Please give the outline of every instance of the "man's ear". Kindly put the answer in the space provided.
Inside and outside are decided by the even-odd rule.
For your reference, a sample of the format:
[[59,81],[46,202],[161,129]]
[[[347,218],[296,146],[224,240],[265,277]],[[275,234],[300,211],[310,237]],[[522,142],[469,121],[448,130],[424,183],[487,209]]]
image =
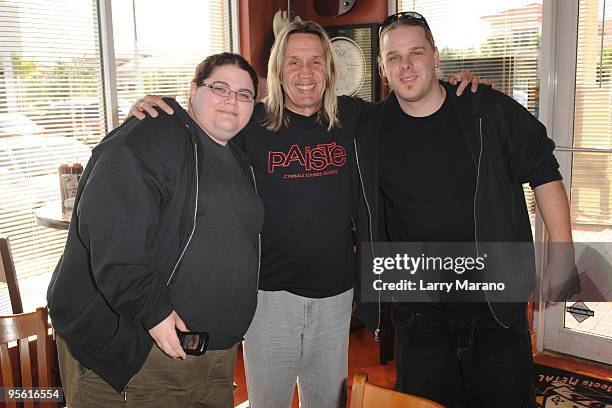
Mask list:
[[380,57],[378,57],[378,70],[381,77],[385,82],[388,82],[387,79],[386,73],[384,67],[384,66]]
[[192,81],[190,85],[189,99],[189,103],[192,104],[193,99],[195,96],[197,92],[198,87],[196,83]]

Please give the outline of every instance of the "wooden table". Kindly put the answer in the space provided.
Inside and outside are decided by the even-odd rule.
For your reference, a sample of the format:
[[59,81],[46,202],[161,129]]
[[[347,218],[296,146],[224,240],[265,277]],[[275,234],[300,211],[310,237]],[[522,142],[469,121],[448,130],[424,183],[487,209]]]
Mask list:
[[59,200],[47,203],[35,211],[36,220],[38,224],[47,227],[62,230],[68,230],[69,228],[71,216],[71,212],[64,214],[61,208],[61,203]]

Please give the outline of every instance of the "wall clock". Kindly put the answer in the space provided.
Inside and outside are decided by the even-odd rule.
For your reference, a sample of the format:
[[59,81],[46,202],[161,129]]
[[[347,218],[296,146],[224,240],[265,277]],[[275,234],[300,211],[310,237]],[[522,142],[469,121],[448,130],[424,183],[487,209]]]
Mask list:
[[352,40],[346,37],[336,37],[331,39],[332,47],[336,57],[337,67],[337,77],[336,90],[338,95],[344,95],[353,96],[359,91],[365,81],[366,69],[366,63],[363,51],[359,45]]
[[374,102],[378,99],[380,84],[376,59],[378,51],[378,24],[366,24],[364,25],[338,26],[325,27],[330,36],[337,60],[339,82],[337,88],[338,95],[349,95],[359,97],[367,101]]

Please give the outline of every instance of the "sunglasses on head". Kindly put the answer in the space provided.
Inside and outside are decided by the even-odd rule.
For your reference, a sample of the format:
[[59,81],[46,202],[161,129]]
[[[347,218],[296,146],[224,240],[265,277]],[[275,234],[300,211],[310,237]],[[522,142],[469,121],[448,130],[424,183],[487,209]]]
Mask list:
[[420,25],[424,27],[428,30],[430,29],[426,20],[422,15],[416,12],[412,11],[404,11],[406,12],[401,12],[388,16],[383,22],[379,30],[379,37],[384,29],[396,21],[401,19],[416,22]]

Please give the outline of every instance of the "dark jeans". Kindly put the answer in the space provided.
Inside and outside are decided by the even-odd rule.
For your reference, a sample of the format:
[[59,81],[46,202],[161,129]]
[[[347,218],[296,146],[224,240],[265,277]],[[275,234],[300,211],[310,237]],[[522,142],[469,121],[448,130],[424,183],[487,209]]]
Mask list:
[[530,333],[511,329],[506,329],[497,323],[491,314],[483,318],[447,319],[434,319],[393,305],[396,340],[397,389],[402,392],[418,395],[439,402],[448,407],[477,408],[483,407],[510,408],[523,408],[533,406],[534,392]]

